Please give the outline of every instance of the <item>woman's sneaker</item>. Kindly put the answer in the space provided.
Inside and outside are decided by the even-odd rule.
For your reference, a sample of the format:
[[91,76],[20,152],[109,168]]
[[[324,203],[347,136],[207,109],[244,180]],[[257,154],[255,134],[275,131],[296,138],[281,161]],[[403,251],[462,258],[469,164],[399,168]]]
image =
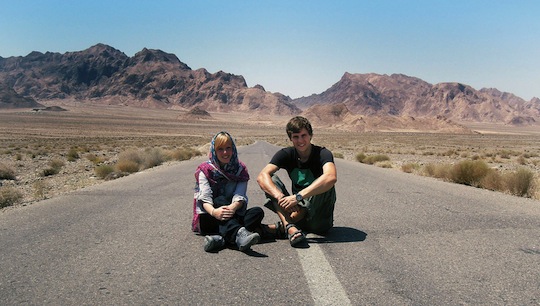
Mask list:
[[212,236],[207,235],[206,237],[205,235],[204,249],[206,252],[210,252],[218,250],[224,247],[225,243],[225,241],[222,236],[218,235],[210,235]]
[[238,231],[236,235],[236,243],[240,251],[244,251],[250,249],[251,246],[258,243],[260,240],[260,235],[257,233],[253,233],[249,231],[244,227],[241,227]]

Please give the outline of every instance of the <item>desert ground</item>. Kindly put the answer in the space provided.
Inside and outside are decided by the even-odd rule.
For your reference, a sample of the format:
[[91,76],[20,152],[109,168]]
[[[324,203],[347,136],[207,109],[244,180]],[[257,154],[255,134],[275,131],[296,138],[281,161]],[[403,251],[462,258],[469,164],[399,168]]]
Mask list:
[[[131,150],[148,150],[158,148],[165,151],[191,147],[205,155],[211,138],[219,130],[226,130],[234,136],[238,145],[247,145],[259,140],[285,147],[289,143],[284,128],[289,117],[241,114],[210,113],[212,118],[203,119],[189,118],[185,110],[150,109],[63,101],[40,102],[48,106],[60,106],[68,111],[39,111],[24,109],[0,111],[0,171],[13,172],[13,178],[0,180],[2,188],[12,188],[22,195],[16,205],[27,205],[33,202],[106,181],[96,174],[96,167],[102,164],[115,165],[121,153]],[[490,167],[505,171],[512,171],[523,167],[534,172],[537,180],[540,174],[540,130],[538,126],[518,127],[494,124],[463,124],[477,132],[472,134],[448,134],[417,132],[377,132],[363,133],[315,127],[313,143],[324,146],[332,150],[338,159],[356,160],[357,153],[387,155],[389,160],[373,166],[387,167],[391,171],[403,171],[404,165],[415,165],[416,170],[427,164],[452,164],[464,159],[485,160]],[[56,163],[59,172],[45,175],[46,170]],[[166,160],[163,164],[180,162],[176,160]],[[259,169],[249,169],[254,176]],[[422,175],[418,169],[411,174]]]

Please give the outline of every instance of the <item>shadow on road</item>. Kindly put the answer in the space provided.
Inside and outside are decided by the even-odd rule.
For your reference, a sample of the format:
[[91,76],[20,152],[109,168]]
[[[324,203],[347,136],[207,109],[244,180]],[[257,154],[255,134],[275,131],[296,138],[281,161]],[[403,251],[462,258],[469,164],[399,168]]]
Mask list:
[[359,242],[364,241],[368,235],[366,233],[360,230],[348,227],[333,227],[325,236],[321,236],[309,234],[307,239],[309,243],[336,243]]

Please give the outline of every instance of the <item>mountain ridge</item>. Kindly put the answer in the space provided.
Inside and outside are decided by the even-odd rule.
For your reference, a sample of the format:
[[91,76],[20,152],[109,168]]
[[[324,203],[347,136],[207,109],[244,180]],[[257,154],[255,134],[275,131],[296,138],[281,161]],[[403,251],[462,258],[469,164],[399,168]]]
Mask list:
[[[156,108],[184,109],[188,111],[195,108],[208,112],[235,112],[259,115],[308,115],[325,125],[356,130],[372,130],[371,122],[380,128],[405,129],[412,126],[418,129],[461,130],[460,122],[494,122],[512,125],[540,125],[540,99],[536,98],[526,101],[515,95],[492,88],[475,89],[468,85],[457,82],[431,84],[419,78],[402,74],[351,73],[345,72],[339,81],[321,93],[295,99],[280,93],[267,92],[262,85],[248,86],[243,76],[220,71],[212,74],[203,68],[194,70],[184,63],[174,54],[155,49],[144,48],[131,57],[119,50],[105,44],[99,43],[84,50],[62,53],[33,51],[26,56],[0,58],[0,91],[10,90],[9,96],[44,101],[71,99],[83,102]],[[328,112],[341,112],[342,116],[330,117]],[[425,127],[420,126],[418,122],[425,122]],[[369,116],[378,120],[368,120]],[[16,106],[17,102],[9,105]]]
[[493,88],[477,90],[468,85],[456,82],[447,82],[435,84],[431,84],[418,78],[400,74],[384,75],[372,73],[364,74],[353,74],[346,72],[339,81],[322,93],[292,100],[298,107],[304,110],[318,104],[336,104],[343,103],[353,114],[367,116],[403,116],[436,118],[442,116],[450,120],[460,122],[498,122],[508,124],[535,124],[540,123],[540,99],[534,98],[528,102],[510,93],[505,93]]
[[282,94],[266,92],[262,86],[248,87],[243,77],[220,71],[211,74],[204,68],[193,70],[186,64],[182,62],[173,54],[158,50],[144,48],[131,57],[116,49],[104,44],[97,44],[85,50],[61,54],[49,52],[43,53],[35,51],[24,57],[0,58],[0,82],[14,89],[19,95],[39,100],[71,99],[110,104],[126,104],[143,107],[173,108],[178,107],[188,109],[197,106],[208,111],[249,111],[273,114],[277,113],[290,115],[300,113],[299,109],[291,103],[292,99]]

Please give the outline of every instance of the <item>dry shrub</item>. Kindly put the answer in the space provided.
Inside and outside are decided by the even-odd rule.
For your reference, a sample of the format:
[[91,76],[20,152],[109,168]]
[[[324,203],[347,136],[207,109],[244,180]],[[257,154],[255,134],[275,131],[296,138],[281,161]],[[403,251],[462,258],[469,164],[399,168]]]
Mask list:
[[408,173],[412,173],[420,169],[420,165],[416,163],[406,163],[401,166],[402,171]]
[[165,157],[162,150],[158,148],[148,148],[150,149],[146,149],[142,155],[142,169],[146,169],[161,165],[165,160]]
[[529,170],[524,168],[520,168],[514,172],[506,174],[504,177],[504,184],[506,189],[510,194],[518,196],[527,197],[531,197],[535,194],[534,187],[534,173]]
[[60,159],[56,158],[54,159],[52,159],[49,163],[49,165],[51,168],[60,169],[65,165],[64,161]]
[[195,149],[191,148],[182,148],[167,152],[168,158],[178,161],[188,160],[192,158],[193,157],[202,155],[201,154],[201,152]]
[[478,187],[480,185],[480,181],[486,176],[490,169],[488,165],[484,161],[478,160],[464,160],[454,165],[451,170],[450,175],[450,180],[456,183]]
[[448,180],[450,179],[450,175],[451,167],[453,166],[446,164],[429,164],[425,165],[423,170],[423,174],[427,176],[432,177]]
[[110,173],[114,172],[114,167],[110,165],[105,165],[105,164],[103,165],[95,166],[94,171],[96,175],[96,176],[102,179],[105,179]]
[[124,172],[133,173],[137,172],[142,169],[143,159],[140,153],[136,150],[128,150],[119,154],[118,161],[116,165],[117,170]]
[[37,180],[33,185],[34,191],[34,197],[37,199],[45,199],[46,195],[46,187],[47,187],[44,181],[41,180]]
[[382,161],[384,162],[380,162],[376,163],[377,166],[383,168],[392,168],[392,163],[389,161]]
[[15,171],[10,167],[2,163],[0,163],[0,180],[15,180],[16,178]]
[[387,155],[379,154],[375,155],[366,156],[361,162],[363,163],[372,165],[378,162],[389,161],[390,159]]
[[72,162],[80,158],[80,157],[76,148],[72,148],[68,151],[67,156],[67,160],[71,162]]
[[121,159],[123,160],[119,160],[116,164],[116,169],[121,172],[134,173],[139,171],[140,169],[140,164],[135,161],[126,159]]
[[52,159],[49,163],[49,168],[43,169],[41,173],[41,174],[43,177],[48,176],[55,175],[59,173],[61,169],[65,164],[63,160],[59,159]]
[[95,165],[97,165],[103,162],[104,162],[104,158],[96,156],[95,154],[90,153],[85,155],[85,158],[92,162]]
[[339,158],[342,159],[344,158],[344,154],[340,152],[334,152],[333,154],[335,158]]
[[487,173],[481,180],[479,184],[479,187],[490,190],[495,191],[501,191],[504,189],[504,185],[503,176],[497,170],[491,169],[487,172]]
[[2,208],[14,205],[18,203],[22,200],[23,195],[20,191],[12,187],[8,186],[3,186],[1,187],[0,188],[0,208]]

